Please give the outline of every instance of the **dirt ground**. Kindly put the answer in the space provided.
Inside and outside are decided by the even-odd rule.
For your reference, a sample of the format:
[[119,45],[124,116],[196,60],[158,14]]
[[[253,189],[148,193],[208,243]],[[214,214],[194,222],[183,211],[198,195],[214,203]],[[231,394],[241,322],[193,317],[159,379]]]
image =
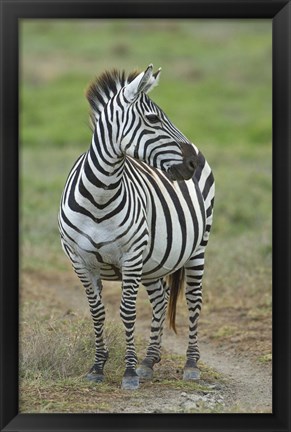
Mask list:
[[[151,383],[143,383],[139,392],[128,393],[125,398],[123,392],[116,393],[115,397],[111,398],[108,410],[103,408],[102,412],[158,413],[175,412],[211,412],[214,407],[216,412],[272,413],[272,368],[270,355],[271,349],[271,317],[251,311],[233,308],[211,310],[206,306],[200,321],[200,347],[202,364],[218,373],[214,382],[204,381],[202,372],[201,380],[202,390],[197,392],[185,387],[170,388],[159,385],[159,377],[163,376],[163,361],[156,366],[154,378],[154,389]],[[65,314],[69,311],[89,314],[86,297],[80,284],[75,275],[68,272],[56,274],[24,273],[22,279],[21,301],[41,301],[47,303],[49,307],[57,307]],[[186,352],[187,340],[187,315],[185,305],[183,301],[178,304],[177,323],[178,335],[166,328],[164,334],[163,345],[165,353],[181,355]],[[142,286],[138,296],[136,334],[146,341],[149,332],[151,311],[145,290]],[[108,319],[119,320],[119,311],[120,289],[119,284],[105,282],[103,296]],[[174,369],[173,374],[182,372]]]

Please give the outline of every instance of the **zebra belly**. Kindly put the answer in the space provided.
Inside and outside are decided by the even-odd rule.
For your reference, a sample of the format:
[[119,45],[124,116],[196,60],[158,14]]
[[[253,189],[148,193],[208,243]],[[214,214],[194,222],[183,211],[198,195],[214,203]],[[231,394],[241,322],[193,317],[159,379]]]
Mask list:
[[158,199],[154,199],[155,206],[154,209],[149,207],[147,211],[150,230],[149,243],[144,253],[143,279],[144,281],[165,276],[171,273],[185,265],[193,255],[200,244],[202,240],[205,229],[206,219],[204,201],[196,182],[193,179],[188,181],[178,182],[166,184],[166,188],[164,181],[163,196]]
[[153,248],[150,254],[150,258],[146,260],[143,267],[142,278],[143,281],[147,281],[163,277],[172,273],[179,268],[183,267],[193,255],[197,247],[201,241],[201,233],[198,237],[193,230],[187,229],[187,244],[183,244],[182,236],[178,235],[179,231],[176,227],[176,234],[174,232],[170,242],[166,235],[163,240],[159,239],[154,243]]
[[[164,240],[158,238],[151,249],[151,242],[144,252],[145,260],[149,252],[150,256],[145,262],[143,266],[141,282],[146,282],[164,277],[172,273],[179,268],[185,265],[193,255],[202,238],[202,230],[200,231],[200,235],[196,235],[189,222],[189,225],[187,231],[187,244],[182,248],[183,241],[182,236],[177,227],[171,239],[168,239],[165,235]],[[101,267],[101,278],[104,280],[117,281],[121,281],[122,277],[121,269],[113,265],[107,264],[103,264]],[[165,234],[164,228],[159,230]]]

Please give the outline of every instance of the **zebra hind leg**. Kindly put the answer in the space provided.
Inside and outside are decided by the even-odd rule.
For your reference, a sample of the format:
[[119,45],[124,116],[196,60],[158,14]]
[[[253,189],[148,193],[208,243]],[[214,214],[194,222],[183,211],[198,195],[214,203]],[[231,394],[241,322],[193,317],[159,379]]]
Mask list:
[[186,287],[185,292],[189,315],[189,341],[186,355],[187,357],[186,363],[184,368],[183,379],[186,380],[196,380],[200,378],[200,371],[197,365],[200,355],[198,344],[198,325],[202,304],[202,280],[204,269],[204,250],[200,250],[188,263],[185,267],[186,275]]
[[108,350],[105,344],[103,336],[103,332],[105,317],[105,309],[103,304],[101,295],[102,293],[102,283],[100,278],[96,278],[84,269],[74,268],[81,281],[85,289],[94,326],[95,340],[95,359],[94,364],[88,373],[86,377],[87,380],[97,382],[102,382],[104,378],[104,374],[103,372],[104,366],[108,358]]
[[151,380],[153,376],[153,366],[160,361],[161,339],[162,341],[163,327],[167,304],[168,292],[168,288],[165,282],[161,279],[160,279],[154,283],[148,284],[144,284],[147,290],[150,301],[152,305],[153,312],[151,324],[151,329],[149,345],[148,346],[146,356],[137,369],[137,373],[142,380]]

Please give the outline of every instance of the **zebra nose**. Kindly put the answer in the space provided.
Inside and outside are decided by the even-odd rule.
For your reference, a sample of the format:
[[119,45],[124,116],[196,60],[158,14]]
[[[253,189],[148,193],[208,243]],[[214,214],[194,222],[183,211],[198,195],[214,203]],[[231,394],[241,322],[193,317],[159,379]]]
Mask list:
[[185,164],[186,166],[189,170],[194,172],[197,167],[197,157],[192,157],[190,158],[189,158],[185,160]]

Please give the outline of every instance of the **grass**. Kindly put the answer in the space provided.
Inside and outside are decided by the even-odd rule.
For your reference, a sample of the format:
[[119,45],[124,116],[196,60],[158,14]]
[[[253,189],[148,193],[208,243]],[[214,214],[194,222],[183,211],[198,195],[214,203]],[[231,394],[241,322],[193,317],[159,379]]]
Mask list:
[[48,147],[45,152],[39,149],[25,148],[21,148],[21,196],[20,200],[21,206],[21,246],[22,268],[25,270],[51,270],[58,269],[63,271],[68,269],[66,257],[61,253],[57,221],[58,208],[67,173],[70,165],[72,164],[78,155],[78,150],[67,147],[61,150],[56,147]]
[[[69,310],[64,315],[59,307],[54,307],[48,312],[45,303],[29,301],[24,303],[21,310],[20,367],[20,412],[40,413],[73,412],[110,412],[112,408],[112,399],[116,403],[124,401],[124,397],[133,397],[133,406],[137,409],[143,406],[145,398],[150,397],[153,392],[172,390],[179,392],[184,391],[200,393],[204,391],[210,392],[208,385],[222,380],[221,376],[215,371],[202,363],[201,368],[203,376],[203,382],[184,382],[181,377],[184,361],[184,356],[176,355],[170,355],[164,351],[162,363],[156,366],[154,381],[142,383],[140,389],[130,394],[120,388],[123,373],[124,353],[124,333],[121,325],[112,321],[107,321],[105,329],[105,336],[110,355],[105,367],[105,379],[103,383],[96,384],[85,380],[85,375],[91,365],[94,354],[94,340],[91,319],[87,316],[81,316]],[[137,339],[137,350],[140,354],[145,345],[143,340]]]
[[[111,330],[117,335],[116,355],[108,362],[108,382],[94,390],[79,378],[91,366],[93,341],[89,319],[61,311],[52,293],[60,293],[63,285],[70,283],[71,267],[61,248],[57,225],[57,215],[60,198],[68,172],[79,154],[87,150],[91,137],[88,120],[88,105],[83,94],[90,80],[105,69],[115,67],[130,71],[136,67],[144,68],[150,63],[163,69],[159,87],[150,96],[161,107],[180,130],[200,148],[213,168],[216,181],[216,199],[213,229],[206,255],[207,260],[204,281],[204,303],[201,322],[202,336],[215,343],[238,341],[235,346],[256,356],[260,364],[270,363],[272,288],[272,165],[271,80],[271,22],[262,20],[73,20],[22,20],[20,51],[20,120],[21,192],[20,196],[21,274],[22,285],[21,296],[21,356],[21,406],[25,412],[68,412],[71,406],[78,413],[87,406],[88,412],[97,408],[88,402],[92,391],[101,411],[109,408],[99,395],[103,392],[121,397],[119,386],[122,362],[120,329]],[[161,386],[179,387],[179,379],[173,368],[173,360],[167,358],[164,371],[165,379]],[[171,372],[170,384],[165,380]]]
[[94,357],[94,336],[92,322],[88,316],[84,317],[69,311],[63,316],[60,308],[51,309],[49,313],[45,304],[30,301],[23,304],[21,318],[22,323],[20,342],[20,412],[97,412],[109,411],[110,399],[119,387],[123,373],[124,343],[124,335],[121,326],[111,322],[106,324],[105,335],[110,352],[110,357],[105,367],[106,373],[106,381],[99,385],[86,381],[85,375],[92,365]]
[[259,356],[259,361],[262,363],[267,363],[272,362],[272,353],[269,353],[264,355],[260,357]]
[[[81,380],[92,365],[94,357],[94,334],[92,320],[87,316],[83,317],[69,310],[63,315],[59,309],[52,309],[49,314],[44,303],[30,301],[24,304],[22,308],[21,346],[20,353],[20,376],[26,380],[59,381],[70,379]],[[125,353],[125,339],[122,327],[111,320],[106,324],[105,333],[106,341],[110,350],[110,357],[106,365],[106,374],[111,384],[115,385],[121,381],[123,361]]]

